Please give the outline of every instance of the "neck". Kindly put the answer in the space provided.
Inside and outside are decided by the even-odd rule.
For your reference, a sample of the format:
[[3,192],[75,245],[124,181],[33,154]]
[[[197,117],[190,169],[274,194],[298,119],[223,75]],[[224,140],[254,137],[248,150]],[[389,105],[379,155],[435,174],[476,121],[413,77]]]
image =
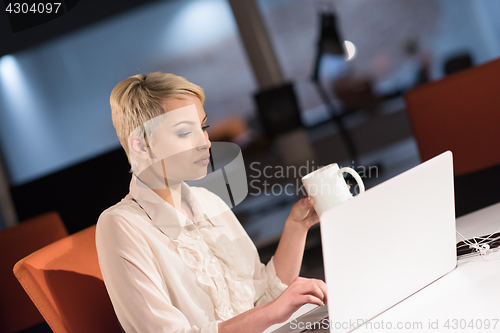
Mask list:
[[165,201],[174,207],[174,208],[179,209],[181,206],[182,195],[181,190],[181,182],[168,182],[165,180],[166,187],[162,189],[152,189],[152,191]]
[[174,180],[168,180],[167,178],[164,161],[162,159],[161,162],[152,163],[149,167],[143,169],[143,171],[138,178],[162,199],[178,210],[181,210],[181,201],[182,197],[181,192],[181,187],[182,181]]

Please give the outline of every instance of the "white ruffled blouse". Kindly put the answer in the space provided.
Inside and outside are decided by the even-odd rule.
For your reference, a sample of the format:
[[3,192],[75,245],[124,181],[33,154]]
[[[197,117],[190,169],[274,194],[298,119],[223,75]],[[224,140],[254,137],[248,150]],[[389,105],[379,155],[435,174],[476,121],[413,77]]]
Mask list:
[[193,222],[159,197],[134,176],[131,183],[130,192],[123,200],[102,213],[97,224],[96,241],[99,262],[105,284],[117,316],[126,333],[172,332],[217,332],[217,324],[254,307],[268,302],[278,297],[287,287],[276,275],[272,258],[266,266],[261,263],[255,246],[228,206],[218,196],[203,188],[190,187],[183,182],[181,190],[193,212]]

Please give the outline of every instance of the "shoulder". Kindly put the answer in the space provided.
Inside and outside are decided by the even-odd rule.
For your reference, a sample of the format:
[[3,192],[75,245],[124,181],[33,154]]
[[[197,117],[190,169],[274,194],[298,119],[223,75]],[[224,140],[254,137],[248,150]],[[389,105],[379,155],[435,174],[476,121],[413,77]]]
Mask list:
[[127,196],[118,203],[103,211],[99,217],[96,228],[96,241],[99,245],[100,242],[114,242],[122,240],[126,238],[130,239],[141,234],[140,230],[143,226],[150,225],[149,219],[145,213],[131,198]]
[[132,216],[136,215],[137,211],[136,206],[135,208],[133,202],[130,198],[126,197],[116,204],[108,208],[102,212],[98,219],[97,226],[101,228],[109,224],[118,223],[119,221],[128,220]]

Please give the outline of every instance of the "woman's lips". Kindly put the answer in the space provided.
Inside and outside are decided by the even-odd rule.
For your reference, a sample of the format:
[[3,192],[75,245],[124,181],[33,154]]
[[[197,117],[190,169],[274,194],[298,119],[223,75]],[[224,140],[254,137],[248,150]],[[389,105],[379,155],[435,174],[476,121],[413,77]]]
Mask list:
[[209,157],[211,156],[209,155],[207,155],[195,162],[194,163],[201,165],[208,165],[209,161],[210,161]]

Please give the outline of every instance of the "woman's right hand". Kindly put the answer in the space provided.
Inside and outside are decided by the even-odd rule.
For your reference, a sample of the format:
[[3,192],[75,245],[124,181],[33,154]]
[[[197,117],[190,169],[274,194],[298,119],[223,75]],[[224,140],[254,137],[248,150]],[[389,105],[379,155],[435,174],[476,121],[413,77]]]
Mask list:
[[287,288],[280,297],[268,303],[249,310],[230,319],[219,323],[218,328],[218,333],[231,333],[235,332],[246,333],[260,333],[272,325],[286,321],[289,317],[303,305],[309,303],[320,305],[326,304],[327,300],[326,295],[326,284],[321,280],[297,277]]
[[269,319],[274,323],[280,323],[285,321],[304,304],[311,303],[320,306],[327,304],[327,291],[325,282],[323,280],[297,277],[287,288],[280,297],[269,303],[269,315],[273,317]]

